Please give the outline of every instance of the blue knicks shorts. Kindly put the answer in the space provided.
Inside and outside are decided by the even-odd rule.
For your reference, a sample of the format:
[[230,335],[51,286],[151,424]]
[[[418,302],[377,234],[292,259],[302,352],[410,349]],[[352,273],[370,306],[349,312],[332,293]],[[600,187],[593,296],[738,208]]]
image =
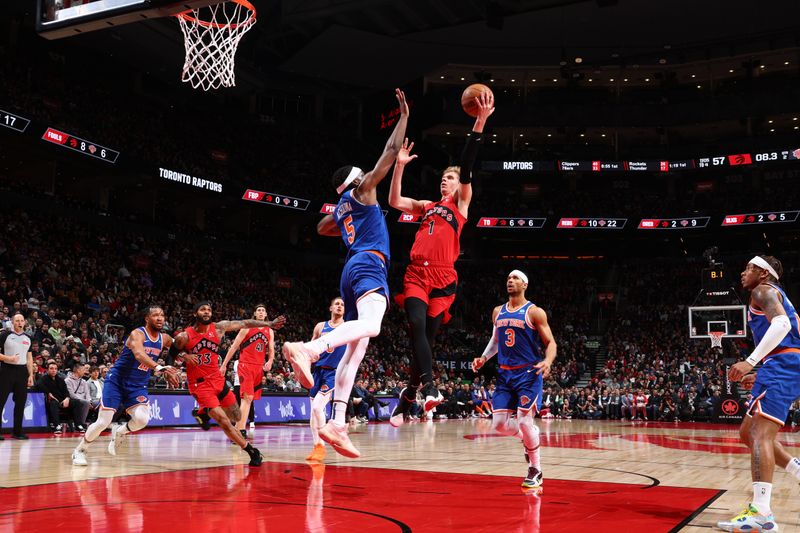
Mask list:
[[527,411],[533,409],[534,415],[537,411],[541,399],[543,384],[542,376],[536,374],[536,370],[531,365],[520,369],[512,370],[499,369],[496,389],[492,401],[492,407],[493,411],[504,410],[518,410]]
[[758,372],[752,391],[752,399],[749,404],[747,414],[752,415],[758,413],[783,426],[787,417],[792,402],[800,396],[800,353],[789,352],[770,356]]
[[104,382],[102,395],[101,408],[117,410],[121,406],[126,410],[136,405],[149,403],[149,398],[146,384],[126,384],[124,378],[118,378],[112,371]]
[[343,299],[345,307],[345,321],[353,320],[358,318],[357,301],[363,296],[374,291],[387,298],[387,306],[390,294],[387,279],[387,266],[382,259],[372,252],[359,252],[351,257],[347,262],[342,272],[340,284],[340,293]]
[[319,393],[326,394],[330,394],[333,392],[335,385],[335,381],[336,369],[327,367],[315,366],[312,370],[312,374],[314,381],[314,385],[309,391],[309,397],[314,397]]

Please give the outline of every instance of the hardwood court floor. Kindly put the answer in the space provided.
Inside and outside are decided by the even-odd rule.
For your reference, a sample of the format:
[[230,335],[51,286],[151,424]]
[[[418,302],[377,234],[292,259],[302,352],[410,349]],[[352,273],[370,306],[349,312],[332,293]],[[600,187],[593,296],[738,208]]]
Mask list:
[[[352,438],[363,454],[360,460],[343,459],[330,450],[324,466],[304,463],[312,441],[305,425],[259,426],[253,440],[268,460],[260,469],[245,467],[246,456],[217,430],[182,429],[150,430],[131,436],[116,458],[106,454],[107,434],[89,451],[89,467],[73,467],[69,456],[78,438],[73,436],[34,438],[26,442],[0,441],[0,532],[95,532],[142,531],[167,532],[334,531],[670,531],[709,532],[717,520],[729,518],[751,497],[748,453],[738,442],[737,427],[708,424],[538,420],[542,433],[542,459],[546,485],[541,495],[524,494],[518,486],[526,471],[521,445],[516,439],[492,436],[488,420],[417,422],[396,430],[385,423],[358,427]],[[772,505],[783,532],[800,532],[800,485],[784,472],[776,470]],[[800,454],[800,434],[787,431],[779,435],[785,447]]]

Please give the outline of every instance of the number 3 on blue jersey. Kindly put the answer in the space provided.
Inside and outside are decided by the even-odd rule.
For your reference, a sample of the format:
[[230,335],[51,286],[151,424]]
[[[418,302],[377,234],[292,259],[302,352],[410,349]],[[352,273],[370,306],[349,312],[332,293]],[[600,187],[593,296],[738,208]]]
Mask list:
[[349,244],[353,244],[355,237],[355,230],[352,224],[353,222],[352,214],[345,219],[344,223],[348,241]]

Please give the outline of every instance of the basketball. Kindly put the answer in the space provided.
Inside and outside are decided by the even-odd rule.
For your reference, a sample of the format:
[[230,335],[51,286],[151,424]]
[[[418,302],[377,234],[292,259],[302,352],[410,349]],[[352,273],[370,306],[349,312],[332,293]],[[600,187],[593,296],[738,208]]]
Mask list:
[[478,97],[483,93],[487,93],[492,94],[491,88],[483,84],[472,84],[466,88],[462,94],[461,99],[462,107],[467,114],[472,117],[477,117],[479,108],[475,100]]

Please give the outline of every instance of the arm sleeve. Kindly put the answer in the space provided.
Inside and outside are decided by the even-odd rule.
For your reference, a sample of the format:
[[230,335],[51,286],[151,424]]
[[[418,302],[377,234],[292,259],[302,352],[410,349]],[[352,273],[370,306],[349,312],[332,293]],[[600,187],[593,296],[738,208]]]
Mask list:
[[498,350],[497,336],[496,327],[493,327],[491,339],[489,341],[482,355],[487,361],[497,354]]
[[768,329],[759,343],[755,348],[750,356],[745,360],[749,363],[754,366],[775,349],[786,336],[791,328],[791,324],[787,315],[780,315],[773,318]]
[[482,134],[472,132],[468,137],[461,156],[460,169],[460,183],[465,184],[471,183],[472,175],[472,171],[476,158],[479,146],[482,139]]

